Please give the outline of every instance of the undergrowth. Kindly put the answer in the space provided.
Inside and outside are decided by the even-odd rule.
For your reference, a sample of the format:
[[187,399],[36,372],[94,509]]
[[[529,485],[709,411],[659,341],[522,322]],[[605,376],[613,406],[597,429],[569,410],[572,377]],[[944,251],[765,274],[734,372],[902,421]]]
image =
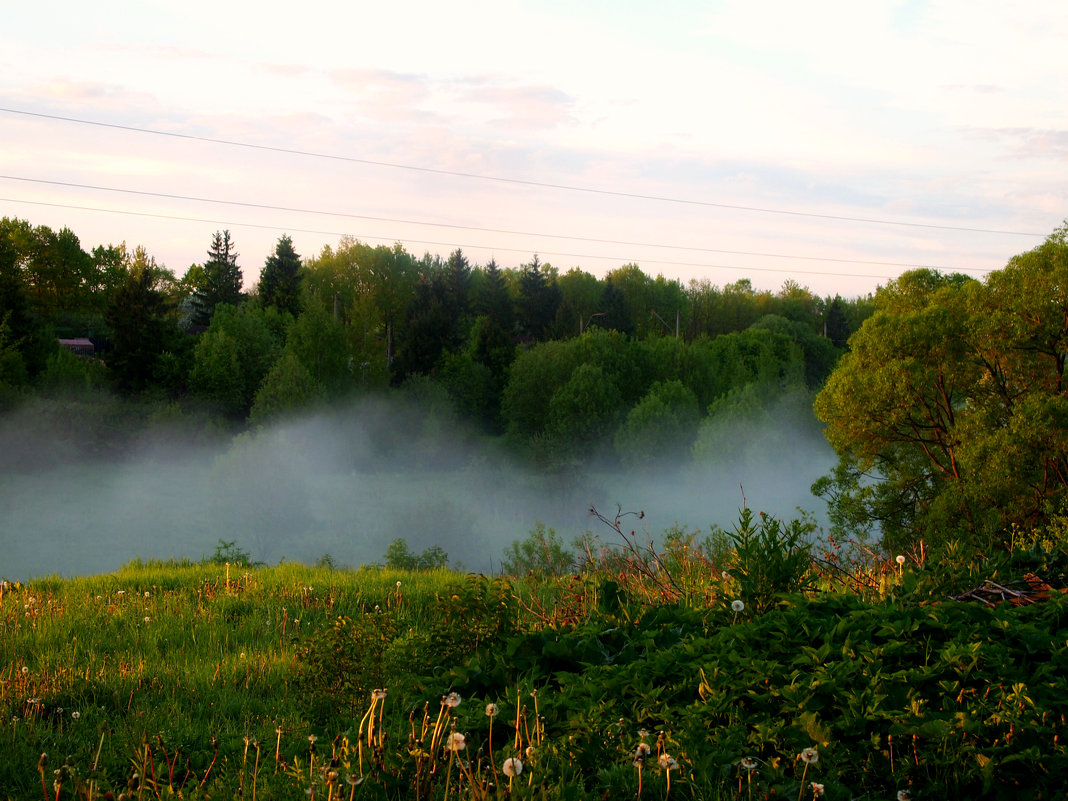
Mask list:
[[[697,532],[673,527],[655,545],[640,514],[594,517],[609,540],[590,533],[577,546],[568,569],[492,578],[431,569],[412,572],[229,562],[236,544],[219,541],[223,558],[195,564],[132,563],[114,575],[0,585],[0,798],[363,798],[387,799],[830,798],[1060,797],[1068,781],[1062,676],[1068,664],[1068,601],[1057,589],[1064,576],[1064,550],[1055,543],[1022,542],[1012,553],[879,554],[858,543],[813,542],[805,524],[743,513],[733,531]],[[1042,575],[1055,589],[1026,606],[951,599],[989,579],[1006,587],[1027,573]],[[512,554],[560,558],[560,543],[541,531],[542,544]]]

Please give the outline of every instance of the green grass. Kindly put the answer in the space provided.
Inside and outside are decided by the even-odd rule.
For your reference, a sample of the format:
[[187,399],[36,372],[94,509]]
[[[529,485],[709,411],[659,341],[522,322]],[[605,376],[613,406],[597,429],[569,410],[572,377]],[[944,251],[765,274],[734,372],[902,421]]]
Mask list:
[[306,698],[294,688],[297,645],[327,627],[339,614],[359,615],[377,606],[393,610],[399,622],[416,622],[449,578],[447,573],[405,574],[373,570],[342,572],[293,564],[255,569],[211,564],[182,566],[150,564],[128,567],[109,575],[66,580],[45,579],[5,592],[0,610],[0,707],[5,711],[5,758],[0,766],[0,788],[12,797],[22,797],[42,750],[56,766],[67,756],[86,773],[100,747],[100,763],[107,766],[101,786],[117,783],[144,740],[158,737],[190,758],[203,760],[215,736],[222,751],[233,749],[248,733],[267,741],[281,724],[290,750],[314,728]]
[[[1068,780],[1063,669],[1068,666],[1068,601],[1062,596],[1025,608],[929,602],[912,589],[909,573],[884,572],[881,596],[828,591],[776,596],[763,614],[730,608],[740,584],[705,564],[703,586],[686,605],[657,600],[658,585],[621,569],[548,579],[490,579],[444,571],[337,570],[293,564],[265,567],[135,562],[113,574],[66,580],[51,578],[4,589],[0,610],[0,798],[198,798],[626,798],[813,798],[817,781],[828,798],[963,797],[1059,797]],[[525,772],[510,779],[501,772],[507,758],[521,758]],[[819,761],[807,766],[798,757],[809,746],[818,749]],[[465,735],[463,751],[446,748],[453,733]],[[457,707],[441,703],[453,691],[463,698]],[[371,700],[376,689],[388,690],[386,700]]]

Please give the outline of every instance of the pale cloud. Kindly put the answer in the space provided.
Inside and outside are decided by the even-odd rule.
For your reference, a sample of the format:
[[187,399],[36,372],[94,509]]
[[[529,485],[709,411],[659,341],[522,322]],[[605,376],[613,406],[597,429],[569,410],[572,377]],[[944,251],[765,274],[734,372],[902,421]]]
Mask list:
[[105,101],[126,95],[125,89],[118,85],[92,81],[80,81],[62,76],[58,76],[52,79],[37,84],[33,91],[35,95],[55,101],[66,102],[96,102]]
[[265,63],[260,66],[267,73],[273,75],[286,78],[299,78],[311,75],[312,71],[308,67],[297,64],[287,63]]
[[561,90],[552,86],[520,85],[486,79],[469,80],[470,88],[458,87],[459,102],[481,108],[483,114],[491,125],[526,130],[542,130],[576,122],[572,112],[576,100]]
[[1011,128],[981,129],[970,133],[981,138],[998,142],[1016,159],[1068,161],[1068,129]]
[[570,113],[575,101],[560,89],[551,86],[516,83],[506,78],[483,75],[454,78],[421,74],[408,74],[379,69],[357,68],[342,68],[329,71],[330,80],[339,89],[344,100],[360,113],[373,117],[392,119],[409,119],[425,124],[438,124],[471,129],[486,125],[525,130],[545,130],[574,120]]

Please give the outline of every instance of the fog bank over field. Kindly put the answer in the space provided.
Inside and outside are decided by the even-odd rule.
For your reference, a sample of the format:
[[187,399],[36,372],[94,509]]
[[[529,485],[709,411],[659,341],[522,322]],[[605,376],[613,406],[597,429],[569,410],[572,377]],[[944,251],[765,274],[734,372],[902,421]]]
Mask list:
[[546,473],[519,464],[492,443],[466,432],[454,417],[390,401],[366,401],[344,410],[312,416],[216,443],[191,445],[189,436],[152,434],[128,449],[124,459],[60,458],[27,470],[29,449],[62,454],[63,443],[26,439],[26,420],[11,414],[0,425],[0,577],[15,581],[54,574],[66,576],[111,572],[133,559],[201,558],[213,554],[220,540],[233,541],[257,560],[314,562],[328,553],[338,566],[382,562],[390,541],[403,536],[414,553],[438,544],[448,553],[450,564],[481,572],[498,571],[505,548],[543,521],[568,543],[587,529],[611,539],[611,532],[588,515],[591,505],[610,517],[618,510],[646,512],[640,525],[660,541],[662,531],[676,523],[706,533],[710,524],[731,528],[744,501],[751,508],[785,518],[795,517],[797,506],[810,511],[822,524],[824,504],[808,492],[812,482],[831,468],[835,455],[810,422],[803,424],[785,414],[758,430],[729,424],[705,433],[706,452],[697,463],[688,452],[643,469],[624,470],[608,458],[591,467]]

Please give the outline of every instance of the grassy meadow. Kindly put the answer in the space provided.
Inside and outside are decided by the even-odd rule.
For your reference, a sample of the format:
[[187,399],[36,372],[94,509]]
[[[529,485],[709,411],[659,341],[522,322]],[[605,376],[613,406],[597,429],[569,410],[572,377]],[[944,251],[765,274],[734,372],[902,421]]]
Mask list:
[[993,579],[1004,587],[1031,570],[1059,580],[1063,553],[1033,548],[998,560],[846,559],[833,543],[814,552],[790,543],[790,530],[756,522],[718,551],[676,531],[660,552],[640,545],[621,527],[622,547],[586,550],[584,564],[564,574],[489,577],[438,570],[417,572],[293,564],[251,567],[237,563],[131,563],[113,574],[2,585],[0,609],[0,799],[354,799],[730,799],[1061,798],[1068,783],[1065,669],[1068,664],[1068,600],[1056,590],[1021,604],[950,600],[946,597]]

